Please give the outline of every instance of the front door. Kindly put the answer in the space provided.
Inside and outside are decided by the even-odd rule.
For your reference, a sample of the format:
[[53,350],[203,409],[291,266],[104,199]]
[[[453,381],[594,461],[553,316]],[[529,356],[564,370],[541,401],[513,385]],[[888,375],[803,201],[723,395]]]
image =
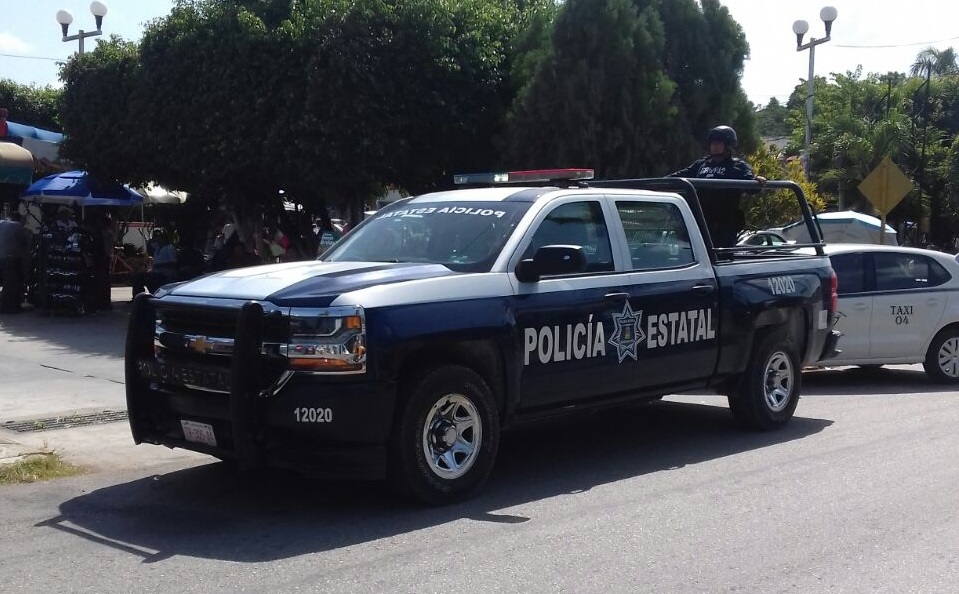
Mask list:
[[627,390],[626,378],[618,372],[617,353],[610,343],[613,315],[622,313],[630,275],[614,255],[611,245],[606,209],[600,199],[584,199],[580,196],[559,200],[541,214],[531,228],[530,237],[521,244],[522,258],[531,257],[539,247],[547,245],[576,245],[582,247],[587,257],[587,270],[581,274],[545,277],[534,283],[517,283],[515,298],[516,323],[522,364],[520,409],[531,409],[577,401]]
[[915,357],[923,356],[926,345],[939,326],[946,305],[947,293],[931,290],[948,278],[941,266],[928,257],[912,253],[878,252],[872,255],[875,268],[876,290],[874,298],[871,331],[871,357],[878,358]]

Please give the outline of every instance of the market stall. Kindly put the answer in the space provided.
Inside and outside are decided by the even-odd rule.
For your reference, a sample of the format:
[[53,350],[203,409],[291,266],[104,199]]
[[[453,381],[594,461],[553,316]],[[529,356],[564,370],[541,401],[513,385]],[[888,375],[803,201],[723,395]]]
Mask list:
[[110,273],[117,257],[109,220],[102,211],[106,207],[115,207],[128,214],[138,209],[143,200],[142,195],[120,184],[96,181],[83,171],[72,171],[48,176],[35,182],[22,193],[21,200],[27,203],[41,205],[40,231],[34,249],[32,282],[27,293],[36,306],[45,312],[63,312],[79,314],[109,306]]

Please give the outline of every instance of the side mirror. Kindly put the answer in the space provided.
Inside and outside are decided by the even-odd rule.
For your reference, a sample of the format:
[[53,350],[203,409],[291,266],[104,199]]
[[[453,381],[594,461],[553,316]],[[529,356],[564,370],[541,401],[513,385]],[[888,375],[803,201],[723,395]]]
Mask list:
[[586,257],[581,246],[565,245],[549,245],[538,248],[533,258],[520,261],[515,270],[516,277],[521,282],[538,282],[542,276],[553,275],[574,274],[584,272],[587,264]]

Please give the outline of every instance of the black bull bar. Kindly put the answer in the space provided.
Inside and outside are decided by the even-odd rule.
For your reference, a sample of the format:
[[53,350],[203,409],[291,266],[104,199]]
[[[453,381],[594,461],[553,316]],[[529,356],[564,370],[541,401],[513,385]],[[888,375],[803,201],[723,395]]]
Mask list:
[[[259,467],[263,465],[262,455],[256,447],[256,438],[259,433],[255,409],[262,373],[262,361],[260,355],[264,310],[259,303],[250,301],[244,304],[239,310],[230,374],[229,412],[235,456],[238,462],[247,467]],[[146,436],[144,430],[150,423],[150,404],[147,400],[150,393],[150,381],[142,376],[138,367],[138,361],[155,358],[154,339],[157,309],[157,301],[151,294],[143,293],[134,298],[125,345],[125,366],[126,400],[129,422],[135,444],[144,443]]]

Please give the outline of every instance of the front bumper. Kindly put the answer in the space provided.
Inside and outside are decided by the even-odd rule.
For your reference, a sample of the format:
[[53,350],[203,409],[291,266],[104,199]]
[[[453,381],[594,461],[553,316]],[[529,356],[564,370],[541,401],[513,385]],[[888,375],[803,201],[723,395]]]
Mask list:
[[[269,389],[263,389],[264,364],[260,354],[259,331],[263,310],[255,301],[243,305],[238,312],[234,353],[230,362],[229,394],[187,387],[144,377],[139,370],[139,363],[153,358],[153,332],[159,303],[148,295],[141,295],[134,301],[126,347],[126,384],[128,413],[134,441],[187,449],[233,460],[245,467],[270,466],[288,468],[314,475],[336,478],[376,479],[385,477],[388,440],[392,424],[396,395],[395,383],[369,381],[366,376],[334,377],[295,373]],[[187,440],[182,421],[198,423],[211,428],[212,438]]]

